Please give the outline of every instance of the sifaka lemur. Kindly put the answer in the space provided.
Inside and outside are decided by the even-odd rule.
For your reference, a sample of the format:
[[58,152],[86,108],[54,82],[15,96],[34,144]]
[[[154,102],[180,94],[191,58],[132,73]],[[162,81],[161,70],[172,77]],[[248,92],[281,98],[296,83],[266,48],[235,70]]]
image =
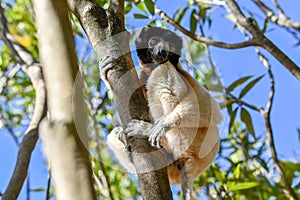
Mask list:
[[[182,48],[182,39],[170,30],[154,27],[145,27],[138,33],[135,43],[141,69],[140,80],[145,83],[145,95],[147,99],[152,120],[152,123],[138,120],[133,120],[127,124],[127,128],[124,130],[120,127],[115,128],[109,135],[107,141],[108,146],[116,155],[122,166],[132,171],[133,166],[125,151],[125,145],[118,139],[120,134],[124,134],[128,137],[147,137],[151,145],[159,149],[162,148],[173,157],[173,162],[167,166],[168,177],[171,184],[181,184],[183,196],[183,200],[192,199],[192,193],[193,183],[213,162],[219,148],[219,130],[218,126],[222,119],[219,106],[206,89],[202,86],[180,66],[179,60]],[[111,68],[103,66],[104,70]],[[105,70],[101,72],[105,75]],[[104,61],[102,64],[107,65]]]

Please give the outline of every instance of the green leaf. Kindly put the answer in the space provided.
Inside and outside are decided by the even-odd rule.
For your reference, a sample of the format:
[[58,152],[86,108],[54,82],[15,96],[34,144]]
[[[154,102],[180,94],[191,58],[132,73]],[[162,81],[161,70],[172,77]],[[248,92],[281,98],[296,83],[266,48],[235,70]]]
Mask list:
[[251,135],[255,138],[255,134],[253,126],[252,119],[249,113],[246,109],[242,108],[241,111],[241,119],[245,124],[247,129]]
[[225,174],[227,173],[220,171],[220,169],[214,164],[212,165],[213,171],[219,182],[220,181],[222,183],[226,181],[226,177]]
[[186,7],[183,9],[184,10],[180,9],[177,11],[178,17],[175,18],[175,21],[179,24],[180,24],[183,17],[188,9],[188,7]]
[[149,23],[147,24],[151,27],[155,26],[155,20],[154,20]]
[[151,14],[152,15],[156,14],[155,13],[155,11],[154,2],[151,0],[144,0],[144,2],[148,10]]
[[246,95],[247,92],[251,89],[252,89],[252,87],[256,85],[256,83],[260,81],[262,77],[263,79],[264,75],[263,75],[261,76],[260,76],[257,78],[253,80],[249,83],[247,85],[241,92],[239,96],[239,98],[241,98]]
[[200,7],[200,16],[203,22],[205,22],[206,18],[207,9],[209,9],[209,7],[201,6]]
[[229,92],[236,88],[238,86],[239,86],[254,76],[246,76],[244,77],[243,77],[233,82],[231,85],[227,87],[227,92]]
[[238,164],[235,168],[233,173],[233,177],[236,179],[239,179],[240,177],[241,170],[240,169],[240,164]]
[[148,19],[148,16],[147,16],[140,14],[134,14],[134,18],[139,19]]
[[235,120],[237,112],[239,108],[240,107],[238,107],[234,109],[234,111],[230,113],[230,117],[229,128],[229,133],[231,129]]
[[147,14],[147,13],[144,3],[141,1],[137,1],[139,2],[135,3],[135,6],[141,11],[146,14]]
[[287,161],[283,161],[280,163],[282,163],[284,170],[285,173],[289,181],[292,182],[292,181],[296,176],[296,172],[300,172],[300,168],[299,164]]
[[132,8],[132,4],[131,3],[127,3],[124,9],[124,13],[126,14],[130,12]]
[[255,86],[257,82],[261,80],[261,77],[262,79],[264,75],[260,76],[257,78],[253,80],[249,83],[247,85],[241,92],[239,96],[240,99],[245,96],[248,91],[254,86]]
[[194,8],[191,14],[190,21],[190,31],[193,33],[195,33],[196,30],[197,20],[194,15],[195,13],[196,15],[196,11]]
[[107,0],[96,0],[97,2],[101,7],[106,9],[109,4],[109,1]]
[[262,30],[261,30],[263,34],[265,33],[269,24],[270,18],[271,17],[267,17],[265,20],[264,25]]
[[246,182],[240,183],[230,182],[228,185],[229,190],[234,191],[245,190],[253,188],[258,186],[260,184],[257,182]]

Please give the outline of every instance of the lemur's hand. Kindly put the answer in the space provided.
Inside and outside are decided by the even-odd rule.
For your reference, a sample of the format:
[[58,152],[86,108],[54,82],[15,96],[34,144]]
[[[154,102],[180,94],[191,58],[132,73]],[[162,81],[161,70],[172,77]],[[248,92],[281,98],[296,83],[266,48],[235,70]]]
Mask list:
[[127,124],[127,128],[124,131],[127,137],[137,137],[148,138],[150,135],[150,131],[153,126],[153,124],[140,120],[132,120]]
[[109,56],[105,56],[105,57],[100,59],[99,66],[101,79],[105,82],[106,86],[109,87],[108,79],[107,75],[109,70],[115,66],[115,62],[119,59],[114,57],[107,55]]

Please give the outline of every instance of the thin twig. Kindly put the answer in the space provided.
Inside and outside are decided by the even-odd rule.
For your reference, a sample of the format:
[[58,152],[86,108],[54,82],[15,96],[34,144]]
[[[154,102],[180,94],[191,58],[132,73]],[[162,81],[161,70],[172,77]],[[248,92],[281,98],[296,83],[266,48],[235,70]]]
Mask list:
[[253,0],[253,1],[264,14],[274,23],[280,26],[288,28],[292,28],[298,31],[300,31],[300,23],[297,22],[292,20],[288,17],[285,14],[281,8],[276,0],[273,0],[273,2],[279,14],[279,16],[276,16],[274,12],[262,2],[259,0]]
[[[17,65],[11,68],[7,75],[8,76],[4,75],[0,80],[0,95],[6,88],[9,80],[13,78],[19,71],[21,68],[21,66],[19,65]],[[4,74],[6,74],[5,72]]]
[[278,0],[273,0],[273,4],[274,4],[279,14],[280,15],[284,15],[284,13],[283,9],[282,9],[277,1]]
[[244,101],[238,98],[231,93],[229,92],[227,92],[227,95],[231,98],[235,100],[239,105],[243,105],[255,111],[262,112],[264,111],[264,109],[260,107],[255,106]]
[[269,77],[271,88],[270,87],[269,98],[266,107],[261,113],[264,119],[265,123],[267,136],[270,144],[270,148],[275,167],[284,183],[285,186],[287,191],[291,196],[294,200],[298,199],[297,195],[294,190],[291,186],[291,184],[288,179],[282,167],[279,159],[278,158],[277,152],[275,146],[273,131],[270,118],[271,116],[271,112],[273,104],[274,97],[275,91],[275,85],[274,76],[267,58],[262,54],[258,48],[257,47],[256,51],[259,57],[260,62],[266,67]]
[[219,6],[224,6],[225,5],[225,1],[215,0],[196,0],[194,1],[200,3],[213,4]]

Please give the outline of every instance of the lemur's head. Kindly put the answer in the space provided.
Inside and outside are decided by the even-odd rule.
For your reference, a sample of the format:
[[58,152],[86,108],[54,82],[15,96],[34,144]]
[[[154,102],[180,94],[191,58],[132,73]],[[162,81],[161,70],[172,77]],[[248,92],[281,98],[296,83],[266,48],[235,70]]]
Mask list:
[[169,60],[174,66],[177,66],[180,57],[182,46],[182,38],[177,35],[173,32],[162,28],[146,26],[142,28],[137,37],[136,42],[135,40],[137,54],[141,62],[145,64],[153,63],[154,64],[161,64]]

